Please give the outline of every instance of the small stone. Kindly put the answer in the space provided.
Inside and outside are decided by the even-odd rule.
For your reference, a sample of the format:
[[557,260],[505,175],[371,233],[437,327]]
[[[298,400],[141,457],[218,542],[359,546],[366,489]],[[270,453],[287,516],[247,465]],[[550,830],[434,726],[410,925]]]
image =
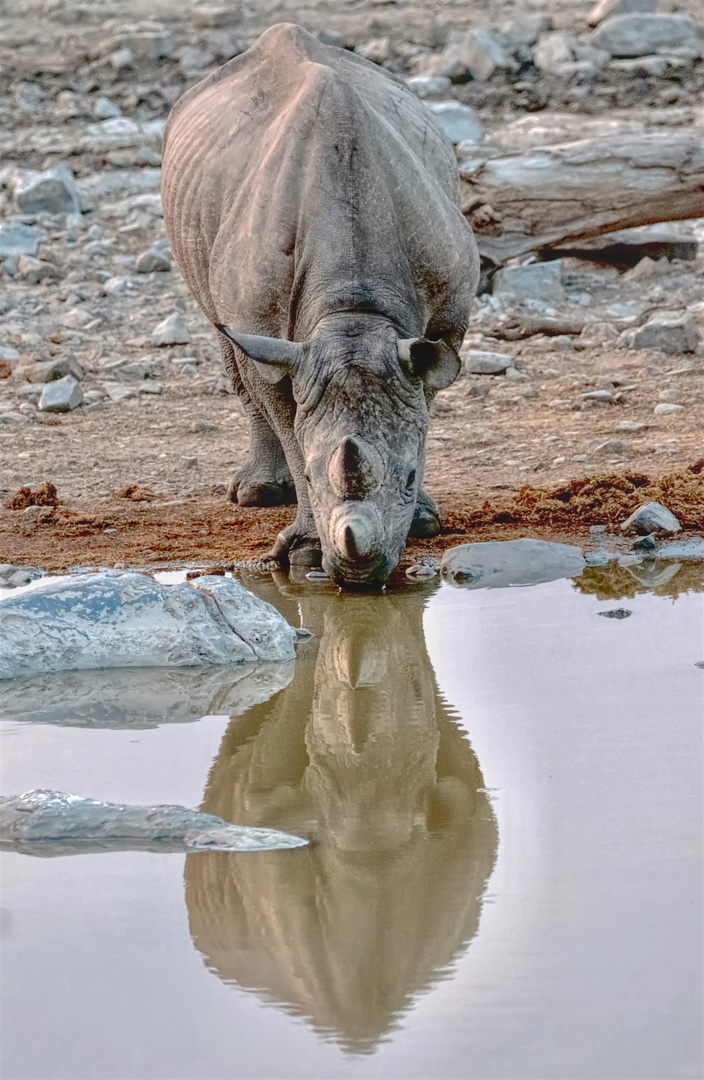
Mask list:
[[163,272],[171,270],[171,261],[164,253],[163,248],[158,248],[153,244],[148,250],[141,253],[136,260],[136,269],[137,273],[147,274],[153,272]]
[[656,547],[656,533],[654,532],[638,538],[634,543],[634,549],[641,551],[653,551]]
[[414,564],[407,568],[405,572],[406,576],[413,580],[427,580],[437,576],[438,570],[430,566],[422,564]]
[[146,381],[138,388],[140,394],[153,395],[158,395],[162,394],[164,388],[162,383],[150,379]]
[[656,11],[658,0],[599,0],[588,16],[587,20],[589,27],[595,27],[608,18],[621,14],[634,13],[651,13]]
[[647,430],[649,426],[645,423],[636,421],[627,420],[619,423],[616,427],[616,431],[619,432],[638,433]]
[[471,108],[456,101],[448,101],[444,102],[426,102],[426,107],[432,112],[437,124],[455,144],[467,141],[474,143],[480,142],[483,137],[483,128],[477,115]]
[[573,351],[575,347],[572,337],[568,335],[556,335],[550,339],[550,343],[549,345],[550,351]]
[[114,403],[120,403],[126,400],[137,396],[137,391],[130,387],[119,383],[115,384],[105,384],[105,391],[110,400]]
[[555,73],[557,68],[574,59],[573,44],[574,40],[572,35],[559,31],[542,34],[533,49],[533,61],[538,70],[548,73]]
[[631,13],[616,15],[601,23],[589,38],[590,42],[597,47],[607,50],[612,56],[625,58],[652,55],[659,50],[688,45],[697,40],[698,36],[695,23],[688,14],[667,14]]
[[530,377],[526,373],[521,371],[515,367],[508,367],[505,372],[506,378],[512,380],[526,380]]
[[590,526],[589,531],[591,535],[601,535],[607,532],[607,526],[602,524],[600,525],[596,525]]
[[26,369],[25,374],[29,382],[47,384],[67,376],[71,377],[80,382],[84,376],[84,372],[77,360],[72,355],[47,361],[35,363],[31,368]]
[[35,256],[40,242],[45,238],[45,234],[39,229],[28,225],[16,222],[4,222],[0,227],[0,258],[6,258],[13,255],[22,255]]
[[624,568],[631,566],[640,565],[641,560],[637,554],[633,553],[630,553],[619,556],[617,560],[617,565]]
[[653,410],[655,415],[665,415],[677,413],[684,411],[684,406],[678,404],[666,402],[660,402]]
[[370,40],[355,47],[354,52],[358,55],[371,62],[378,64],[383,64],[389,57],[391,52],[390,41],[389,37],[378,37]]
[[182,312],[176,311],[157,326],[152,334],[151,343],[157,347],[163,347],[171,345],[186,344],[190,343],[190,335],[187,329]]
[[667,57],[656,55],[633,58],[624,58],[611,61],[607,66],[607,71],[621,72],[631,75],[642,72],[658,77],[664,76],[669,65]]
[[72,376],[67,375],[46,385],[42,392],[38,407],[42,412],[59,413],[72,411],[82,403],[83,395],[78,382]]
[[694,318],[690,313],[681,311],[659,311],[654,314],[643,326],[625,331],[622,338],[627,348],[654,348],[668,355],[678,355],[684,352],[694,352],[702,340],[702,334]]
[[72,171],[66,165],[59,165],[41,172],[30,170],[24,170],[18,174],[14,188],[15,203],[23,214],[36,214],[40,213],[59,214],[63,213],[76,214],[81,213],[81,203],[80,194]]
[[595,346],[610,341],[614,341],[619,337],[619,332],[612,323],[601,321],[593,321],[585,324],[579,336],[578,343],[580,348]]
[[604,439],[595,439],[589,444],[588,449],[589,454],[593,455],[598,453],[602,453],[615,456],[620,456],[624,454],[625,450],[624,444],[618,440],[612,439],[602,440]]
[[430,96],[449,92],[452,85],[451,80],[445,76],[441,75],[417,75],[406,80],[408,86],[419,98],[424,99]]
[[474,80],[484,81],[489,79],[496,70],[517,70],[518,66],[516,62],[489,30],[482,28],[467,31],[462,47],[462,60],[467,70]]
[[132,67],[134,63],[134,55],[132,51],[129,47],[123,47],[112,52],[109,57],[110,64],[115,72],[119,72]]
[[623,532],[635,532],[642,535],[653,533],[667,532],[671,533],[680,531],[681,527],[679,521],[667,508],[656,502],[651,502],[641,506],[622,523],[621,528]]
[[121,111],[108,97],[102,96],[95,101],[94,114],[97,119],[102,120],[110,119],[121,116]]
[[597,612],[598,615],[606,618],[620,620],[625,619],[633,614],[630,610],[622,608],[618,608],[607,611]]
[[66,313],[61,315],[58,320],[61,325],[69,329],[79,329],[94,321],[94,314],[82,305],[70,308]]
[[622,280],[630,282],[649,279],[659,274],[658,263],[646,255],[633,267],[624,273]]
[[194,433],[210,435],[219,433],[221,429],[219,425],[217,424],[205,421],[200,421],[195,423],[193,429]]
[[193,468],[197,467],[198,463],[198,458],[195,456],[182,456],[181,459],[183,465],[187,468]]
[[125,49],[132,53],[133,58],[144,61],[152,61],[167,58],[172,54],[173,46],[171,36],[162,29],[144,31],[128,31],[117,35],[111,42],[112,49],[118,51]]
[[565,302],[566,297],[561,278],[561,260],[556,260],[551,262],[539,263],[501,269],[495,274],[493,295],[502,300],[522,301],[528,299],[539,299],[543,301]]
[[615,396],[611,391],[605,390],[594,390],[582,393],[580,396],[583,400],[605,403],[613,403],[615,400]]
[[57,279],[60,275],[60,271],[56,265],[48,261],[41,260],[29,255],[21,254],[17,258],[15,277],[19,280],[31,285],[36,285],[47,279]]
[[658,396],[660,401],[673,404],[683,404],[683,396],[682,391],[676,388],[666,388],[660,392]]
[[504,373],[514,365],[514,357],[509,354],[502,354],[472,349],[459,353],[466,373],[472,374],[495,375]]

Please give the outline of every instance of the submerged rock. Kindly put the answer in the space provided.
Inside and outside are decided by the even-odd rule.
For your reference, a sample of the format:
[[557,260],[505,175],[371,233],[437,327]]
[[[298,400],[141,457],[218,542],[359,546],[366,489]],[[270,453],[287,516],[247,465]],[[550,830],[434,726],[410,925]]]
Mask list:
[[286,661],[294,658],[295,632],[272,606],[257,598],[232,579],[208,575],[180,585],[162,585],[146,574],[110,571],[49,582],[23,595],[0,601],[0,679],[57,671],[123,667],[186,667],[261,661]]
[[242,851],[300,847],[308,842],[277,830],[234,826],[215,816],[176,805],[136,806],[101,802],[52,790],[36,789],[22,794],[0,799],[0,848],[26,854],[49,856],[111,851],[138,850],[179,852],[205,850]]
[[526,538],[509,541],[494,541],[459,545],[445,551],[440,568],[453,584],[471,588],[502,587],[543,583],[565,577],[579,576],[587,564],[579,547]]

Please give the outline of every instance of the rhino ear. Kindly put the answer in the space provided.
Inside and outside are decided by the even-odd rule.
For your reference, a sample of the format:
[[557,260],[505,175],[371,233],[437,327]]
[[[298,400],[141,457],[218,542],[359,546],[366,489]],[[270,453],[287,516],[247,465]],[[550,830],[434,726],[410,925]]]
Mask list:
[[286,376],[292,374],[300,358],[303,347],[300,343],[264,336],[244,334],[233,330],[223,324],[218,324],[217,329],[244,352],[255,364],[260,375],[269,383],[276,383]]
[[461,362],[455,350],[443,340],[434,341],[424,338],[400,339],[397,344],[399,359],[409,375],[422,378],[427,387],[435,391],[445,389],[455,381],[461,371]]

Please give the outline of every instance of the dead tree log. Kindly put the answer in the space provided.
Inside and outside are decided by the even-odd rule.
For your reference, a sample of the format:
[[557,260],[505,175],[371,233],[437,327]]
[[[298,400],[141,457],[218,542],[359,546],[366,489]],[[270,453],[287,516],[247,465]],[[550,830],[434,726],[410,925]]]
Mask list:
[[498,263],[533,250],[573,244],[604,233],[659,222],[704,217],[704,127],[690,127],[663,132],[610,136],[542,147],[515,155],[483,159],[480,154],[460,167],[462,182],[462,209],[475,230],[481,254]]

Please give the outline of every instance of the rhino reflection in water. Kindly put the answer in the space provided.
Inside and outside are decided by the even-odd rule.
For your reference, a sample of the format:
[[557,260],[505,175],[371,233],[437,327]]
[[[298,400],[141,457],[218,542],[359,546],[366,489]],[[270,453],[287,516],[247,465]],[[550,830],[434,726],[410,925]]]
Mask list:
[[410,595],[326,597],[303,601],[303,621],[320,635],[300,650],[293,682],[275,698],[230,724],[208,780],[202,809],[242,823],[272,824],[311,839],[313,845],[285,859],[264,852],[255,859],[234,855],[186,857],[186,898],[192,936],[208,967],[222,979],[249,989],[301,1016],[352,1052],[371,1051],[418,992],[444,976],[477,931],[483,890],[495,862],[497,830],[474,753],[439,695],[422,634],[422,608],[430,588]]

